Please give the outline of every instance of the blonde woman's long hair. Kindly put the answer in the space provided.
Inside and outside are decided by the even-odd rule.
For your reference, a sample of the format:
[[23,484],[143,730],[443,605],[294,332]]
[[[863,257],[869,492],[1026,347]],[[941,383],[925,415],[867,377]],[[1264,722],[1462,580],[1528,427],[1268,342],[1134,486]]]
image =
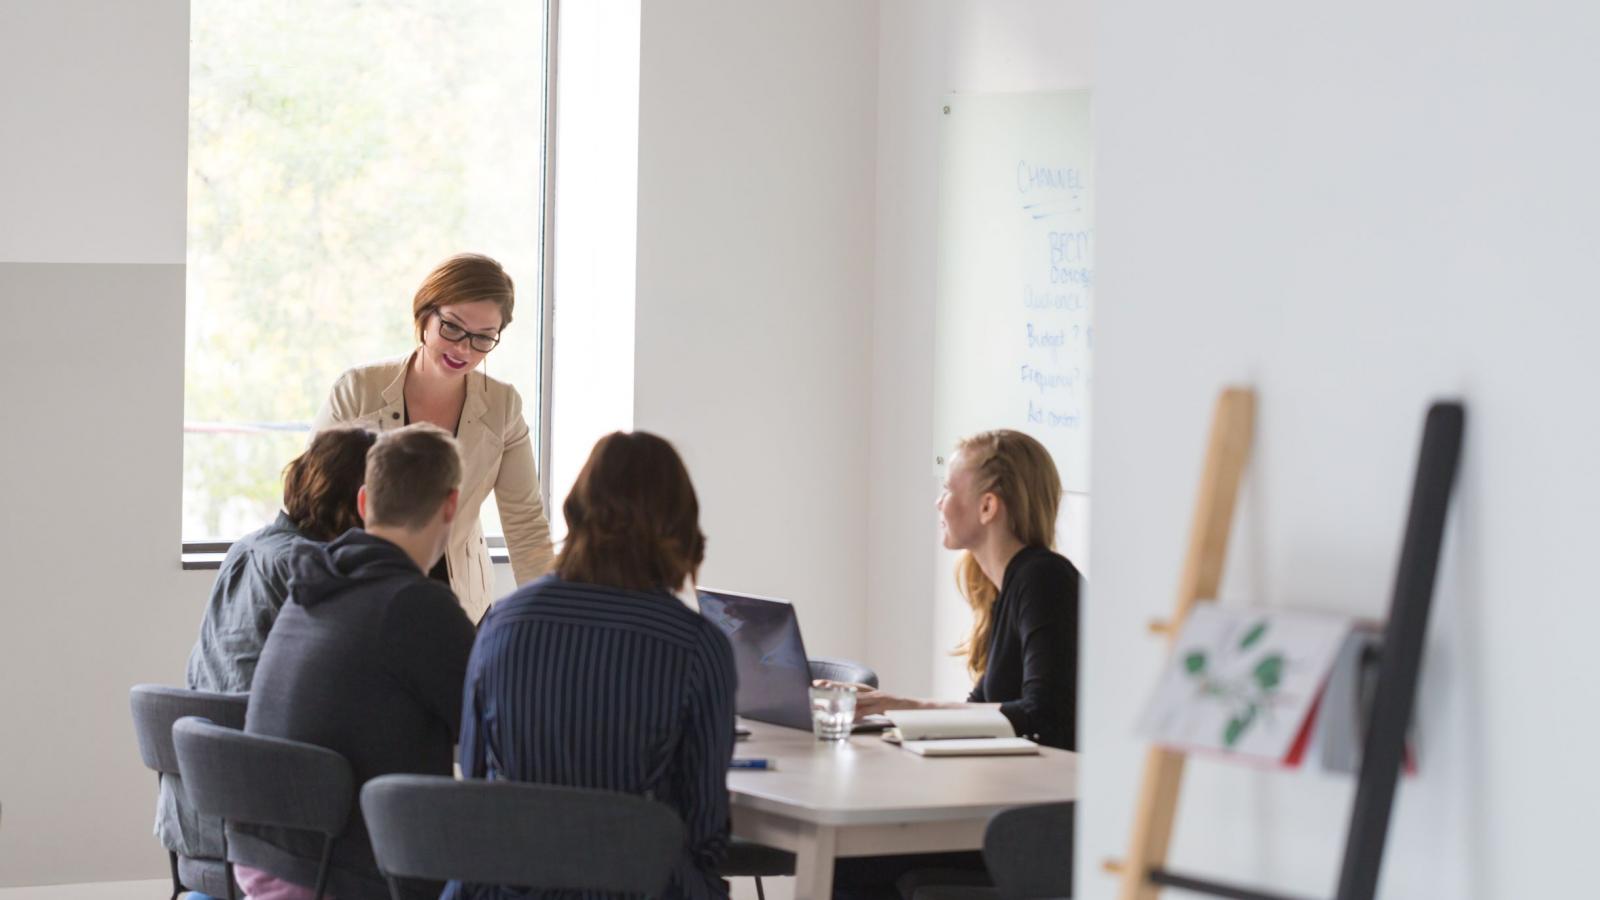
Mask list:
[[[1056,523],[1062,492],[1060,478],[1049,452],[1039,441],[1020,431],[1001,429],[976,434],[958,441],[956,448],[964,464],[972,473],[977,496],[992,492],[1003,502],[1009,530],[1026,546],[1054,549]],[[956,585],[973,610],[973,626],[968,636],[952,653],[965,658],[969,674],[976,680],[986,672],[993,625],[994,606],[1000,589],[983,571],[971,551],[963,551],[955,570]]]

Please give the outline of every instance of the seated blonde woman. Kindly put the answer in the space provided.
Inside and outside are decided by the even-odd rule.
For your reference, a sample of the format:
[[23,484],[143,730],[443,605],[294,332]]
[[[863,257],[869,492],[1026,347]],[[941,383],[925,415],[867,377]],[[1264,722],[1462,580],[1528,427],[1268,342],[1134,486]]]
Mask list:
[[[1021,432],[997,429],[961,440],[949,462],[944,489],[938,501],[945,548],[963,551],[956,572],[957,584],[974,612],[971,634],[958,651],[964,655],[975,685],[965,701],[913,698],[858,685],[858,716],[894,710],[980,706],[998,707],[1017,733],[1047,746],[1075,751],[1080,575],[1071,562],[1053,550],[1062,486],[1054,463],[1042,443]],[[895,880],[913,869],[936,867],[983,870],[982,856],[974,852],[842,859],[836,866],[836,895],[843,897],[896,897]]]

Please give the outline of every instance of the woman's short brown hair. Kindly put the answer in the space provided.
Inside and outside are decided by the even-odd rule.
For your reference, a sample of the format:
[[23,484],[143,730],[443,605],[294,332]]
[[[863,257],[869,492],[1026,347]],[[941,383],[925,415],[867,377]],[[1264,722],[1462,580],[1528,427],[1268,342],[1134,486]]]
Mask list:
[[356,496],[364,481],[367,451],[377,439],[375,434],[362,428],[346,426],[327,429],[315,435],[306,450],[287,465],[283,474],[284,488],[283,501],[285,512],[303,534],[318,541],[330,541],[351,528],[363,526],[357,510]]
[[684,464],[669,442],[647,432],[616,432],[599,439],[562,506],[569,530],[555,570],[562,579],[636,590],[676,590],[696,575],[704,557],[705,538],[699,527],[697,497]]
[[510,277],[496,260],[480,254],[464,253],[450,257],[434,268],[424,280],[415,295],[413,303],[414,319],[418,340],[422,339],[428,317],[441,307],[488,300],[496,304],[502,316],[500,331],[504,330],[512,321],[514,305],[514,285]]

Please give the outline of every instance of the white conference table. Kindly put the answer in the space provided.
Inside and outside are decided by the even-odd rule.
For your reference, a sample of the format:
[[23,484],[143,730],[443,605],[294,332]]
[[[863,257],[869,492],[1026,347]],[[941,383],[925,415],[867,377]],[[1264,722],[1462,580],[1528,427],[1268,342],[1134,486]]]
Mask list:
[[743,720],[752,737],[736,744],[735,757],[776,759],[776,770],[729,770],[733,836],[796,853],[796,900],[830,900],[834,860],[838,857],[980,849],[987,820],[1005,808],[1076,800],[1077,794],[1077,754],[1044,747],[1038,756],[924,758],[882,740],[878,734],[859,734],[843,742],[818,742],[809,732]]

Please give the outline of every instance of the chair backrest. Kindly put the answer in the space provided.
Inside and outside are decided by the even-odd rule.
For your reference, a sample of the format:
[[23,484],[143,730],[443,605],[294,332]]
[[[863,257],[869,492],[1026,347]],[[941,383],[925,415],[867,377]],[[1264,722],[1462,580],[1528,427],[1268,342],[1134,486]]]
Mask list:
[[986,867],[1002,900],[1036,900],[1040,898],[1068,898],[1072,892],[1073,858],[1074,803],[1052,803],[1003,810],[991,819],[985,831],[983,854]]
[[508,781],[456,780],[443,776],[385,775],[368,782],[361,790],[362,808],[379,868],[388,876],[461,881],[549,890],[596,891],[659,895],[684,847],[684,827],[676,814],[663,804],[630,794]]
[[812,657],[808,660],[811,678],[863,684],[876,689],[879,685],[878,677],[873,669],[855,661],[840,658],[822,657]]
[[243,729],[248,693],[229,694],[194,691],[160,685],[140,684],[130,689],[130,704],[141,757],[145,767],[162,774],[178,774],[178,764],[172,740],[172,726],[175,721],[186,716],[197,716],[227,727]]
[[296,741],[246,733],[192,717],[179,719],[172,728],[181,779],[192,806],[200,813],[219,817],[231,824],[243,823],[304,829],[335,837],[343,832],[355,799],[353,773],[347,760],[335,751]]

